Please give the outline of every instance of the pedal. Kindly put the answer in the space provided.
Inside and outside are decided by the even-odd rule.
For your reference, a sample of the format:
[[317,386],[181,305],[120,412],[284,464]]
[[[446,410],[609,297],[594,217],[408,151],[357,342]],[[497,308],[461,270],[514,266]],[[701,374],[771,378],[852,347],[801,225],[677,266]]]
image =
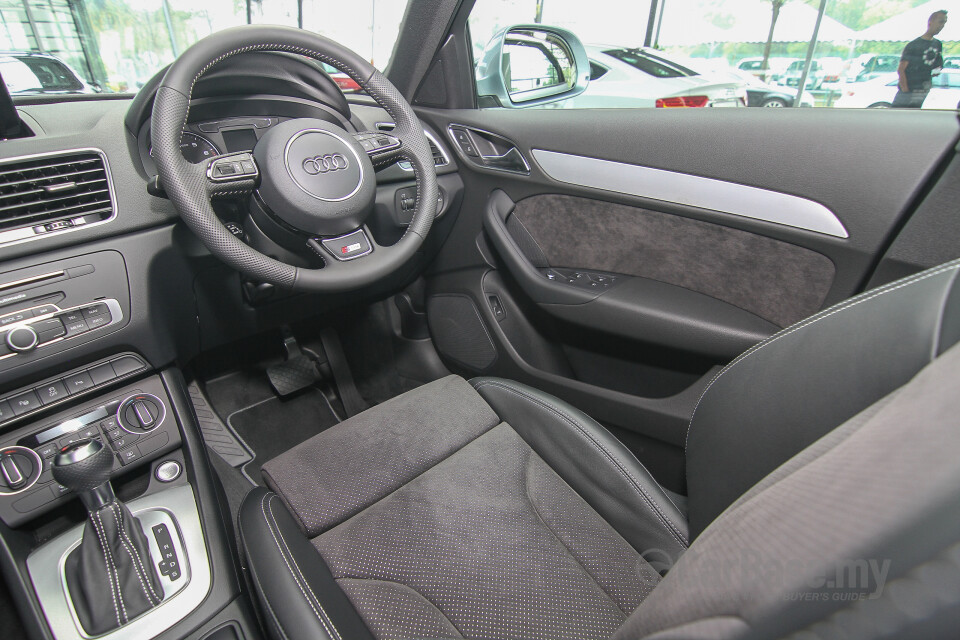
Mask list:
[[267,376],[272,387],[279,396],[284,397],[309,387],[322,379],[315,361],[309,356],[304,354],[288,327],[282,327],[286,357],[285,362],[267,367]]

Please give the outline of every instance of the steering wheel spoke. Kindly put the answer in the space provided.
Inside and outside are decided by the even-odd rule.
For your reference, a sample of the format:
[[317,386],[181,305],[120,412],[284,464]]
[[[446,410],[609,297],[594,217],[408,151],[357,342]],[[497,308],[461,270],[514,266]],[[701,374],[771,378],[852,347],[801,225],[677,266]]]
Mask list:
[[371,254],[379,247],[367,227],[364,226],[347,234],[335,237],[323,237],[313,238],[308,241],[308,246],[316,253],[324,258],[327,265],[333,265],[359,259]]
[[382,168],[393,164],[404,157],[404,143],[398,136],[376,131],[365,131],[353,134],[353,137],[365,151],[376,169]]
[[240,152],[220,155],[210,159],[206,163],[198,165],[204,174],[207,197],[212,198],[247,195],[256,187],[260,176],[259,168],[252,154],[248,152]]

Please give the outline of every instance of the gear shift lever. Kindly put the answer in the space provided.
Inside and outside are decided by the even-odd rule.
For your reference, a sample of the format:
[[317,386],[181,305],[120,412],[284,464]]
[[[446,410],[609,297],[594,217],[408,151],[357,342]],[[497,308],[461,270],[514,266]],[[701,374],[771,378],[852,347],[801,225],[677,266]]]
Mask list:
[[93,512],[117,500],[109,481],[114,459],[112,453],[97,440],[88,440],[76,444],[61,451],[53,460],[52,475],[57,482],[77,493],[88,511]]
[[65,570],[69,595],[82,625],[89,635],[96,636],[120,627],[160,603],[163,598],[163,588],[151,558],[148,541],[139,522],[116,497],[109,480],[114,461],[113,454],[97,440],[86,440],[64,448],[53,460],[52,473],[55,480],[77,493],[89,513],[80,546],[71,553],[66,562]]

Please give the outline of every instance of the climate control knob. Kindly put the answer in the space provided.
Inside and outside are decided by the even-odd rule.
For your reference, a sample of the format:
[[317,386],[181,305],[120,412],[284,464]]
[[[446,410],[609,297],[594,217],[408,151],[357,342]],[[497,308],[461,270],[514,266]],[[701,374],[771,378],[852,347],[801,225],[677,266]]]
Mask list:
[[17,493],[30,487],[37,482],[42,471],[42,462],[37,453],[30,449],[19,446],[10,446],[0,450],[0,494],[6,494]]
[[33,350],[37,345],[39,340],[36,331],[28,326],[21,326],[13,329],[8,332],[5,339],[7,346],[12,350],[16,352],[27,352]]
[[163,421],[165,411],[163,403],[157,397],[150,394],[139,394],[126,398],[119,406],[117,415],[122,427],[130,433],[141,433],[153,430]]

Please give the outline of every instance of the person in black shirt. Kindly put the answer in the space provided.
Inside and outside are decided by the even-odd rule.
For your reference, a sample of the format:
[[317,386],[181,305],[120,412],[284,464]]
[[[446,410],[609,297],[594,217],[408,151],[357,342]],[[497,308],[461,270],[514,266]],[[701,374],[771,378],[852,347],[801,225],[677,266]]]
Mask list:
[[943,63],[942,52],[942,43],[934,37],[941,32],[947,21],[947,11],[939,10],[930,15],[926,33],[907,44],[903,51],[898,70],[899,81],[897,93],[892,104],[893,108],[920,108],[931,88],[933,71],[942,67]]

